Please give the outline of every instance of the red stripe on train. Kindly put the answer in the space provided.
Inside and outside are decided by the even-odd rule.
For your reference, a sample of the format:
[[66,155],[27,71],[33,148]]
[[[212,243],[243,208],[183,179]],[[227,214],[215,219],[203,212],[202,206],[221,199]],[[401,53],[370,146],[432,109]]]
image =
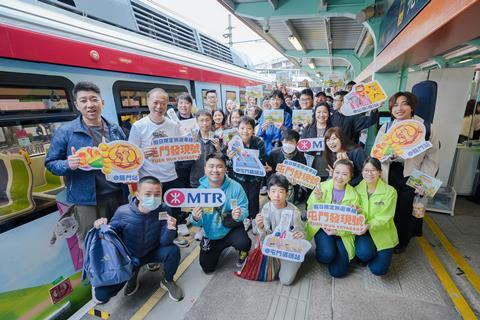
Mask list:
[[[260,82],[237,77],[153,58],[96,45],[45,34],[33,31],[21,29],[2,24],[0,24],[0,57],[12,58],[38,62],[51,63],[97,69],[140,74],[145,75],[167,77],[238,86],[249,86],[261,84]],[[98,60],[93,59],[91,55],[92,49],[100,55]]]

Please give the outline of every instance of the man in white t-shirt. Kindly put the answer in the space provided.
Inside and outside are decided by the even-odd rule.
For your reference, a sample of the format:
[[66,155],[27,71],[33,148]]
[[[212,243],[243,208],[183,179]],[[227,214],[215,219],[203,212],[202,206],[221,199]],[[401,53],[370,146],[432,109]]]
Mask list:
[[[160,88],[154,88],[147,93],[147,103],[149,110],[149,115],[135,122],[132,126],[128,141],[140,147],[144,152],[145,158],[143,166],[139,171],[140,178],[147,176],[153,176],[160,180],[163,192],[173,188],[181,188],[177,175],[174,162],[160,163],[154,163],[148,158],[154,155],[155,151],[152,140],[159,137],[176,137],[181,136],[178,124],[165,116],[169,99],[168,93],[164,90]],[[181,216],[180,208],[172,208],[172,214],[178,220]]]

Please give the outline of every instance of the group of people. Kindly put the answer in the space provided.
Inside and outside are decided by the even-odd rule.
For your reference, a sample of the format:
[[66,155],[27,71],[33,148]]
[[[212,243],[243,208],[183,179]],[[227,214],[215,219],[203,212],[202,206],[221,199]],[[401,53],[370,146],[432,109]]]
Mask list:
[[[378,122],[378,112],[345,117],[340,111],[346,91],[335,92],[332,104],[327,103],[325,92],[318,95],[326,99],[315,104],[315,97],[310,89],[301,90],[298,101],[301,109],[312,110],[312,123],[292,126],[292,107],[286,104],[284,93],[280,90],[273,90],[268,103],[269,108],[284,110],[284,119],[281,125],[268,122],[252,97],[246,114],[232,103],[225,110],[217,109],[216,92],[206,92],[207,105],[193,114],[191,96],[186,93],[177,97],[177,115],[180,120],[196,118],[199,131],[194,137],[201,144],[201,156],[195,160],[161,163],[154,163],[151,158],[155,154],[152,138],[180,136],[178,123],[166,117],[169,94],[159,87],[147,93],[148,115],[132,124],[128,138],[119,126],[101,117],[104,105],[99,88],[94,83],[80,82],[73,89],[74,103],[81,115],[55,131],[45,162],[46,166],[53,174],[66,177],[67,200],[75,206],[75,215],[82,238],[92,226],[108,224],[120,235],[130,252],[152,271],[159,270],[158,262],[163,264],[164,275],[160,284],[175,301],[181,300],[185,293],[172,279],[180,262],[177,231],[180,225],[189,224],[200,229],[200,266],[205,273],[215,272],[222,250],[233,246],[238,252],[238,268],[244,264],[252,245],[248,231],[264,236],[273,232],[286,211],[294,213],[288,229],[289,238],[315,240],[315,258],[326,266],[333,277],[345,277],[350,262],[355,256],[366,264],[375,275],[383,275],[387,273],[394,252],[403,253],[411,238],[421,234],[422,220],[412,216],[413,199],[416,194],[423,195],[422,188],[413,189],[405,184],[414,168],[434,177],[438,168],[439,143],[433,128],[426,134],[433,147],[411,159],[403,159],[395,155],[383,162],[367,156],[362,147],[357,144],[360,131]],[[81,171],[76,150],[86,146],[96,146],[102,142],[126,139],[143,150],[146,159],[139,172],[140,180],[135,194],[129,196],[127,185],[111,183],[100,171]],[[302,196],[309,210],[317,203],[332,203],[353,206],[365,217],[365,228],[356,233],[316,227],[306,219],[305,211],[294,205],[302,202]],[[183,212],[178,208],[170,208],[162,203],[162,194],[172,188],[219,188],[227,195],[224,204],[217,208],[190,208],[189,212]],[[229,149],[223,132],[231,127],[236,129],[245,149],[251,149],[265,167],[266,178],[233,172],[234,150]],[[277,166],[286,159],[306,164],[316,169],[322,181],[312,191],[301,187],[275,171]],[[393,123],[413,118],[424,121],[414,115],[417,105],[415,96],[408,92],[398,92],[388,101]],[[124,287],[124,295],[133,295],[138,288],[139,267],[128,282],[112,286],[91,288],[93,299],[100,304],[106,302]],[[302,153],[295,147],[301,138],[325,138],[325,151]],[[282,284],[289,285],[294,281],[301,263],[281,261],[279,277]],[[260,189],[266,185],[269,201],[260,209]],[[382,125],[375,141],[380,141],[392,125]],[[160,219],[165,213],[168,219]]]

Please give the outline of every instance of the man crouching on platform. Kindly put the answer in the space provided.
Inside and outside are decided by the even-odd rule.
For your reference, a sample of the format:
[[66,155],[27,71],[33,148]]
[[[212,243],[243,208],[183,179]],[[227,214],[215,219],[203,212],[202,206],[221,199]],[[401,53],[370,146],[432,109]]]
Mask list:
[[248,200],[245,192],[240,184],[226,176],[226,157],[221,153],[212,153],[206,156],[205,169],[205,176],[199,180],[200,184],[199,189],[218,188],[222,190],[226,196],[226,200],[221,208],[202,208],[198,207],[194,208],[189,218],[193,226],[203,227],[204,231],[204,236],[200,243],[201,249],[199,260],[202,270],[206,273],[212,273],[216,268],[221,252],[228,247],[232,246],[239,251],[239,255],[237,267],[242,267],[250,249],[251,245],[251,241],[243,225],[243,221],[248,215]]
[[[162,203],[162,187],[160,182],[156,177],[146,176],[139,180],[137,194],[129,203],[118,208],[110,222],[110,226],[119,234],[131,254],[140,260],[140,266],[129,281],[116,285],[92,288],[92,297],[95,303],[105,303],[125,286],[124,293],[127,296],[133,295],[138,289],[139,283],[138,275],[140,267],[148,263],[157,262],[164,263],[164,276],[161,281],[160,286],[168,292],[171,299],[178,301],[182,300],[184,296],[183,290],[172,280],[180,262],[180,250],[173,242],[176,236],[176,219],[172,217],[170,209]],[[103,224],[107,224],[107,218],[102,218],[95,221],[94,228],[98,228]]]

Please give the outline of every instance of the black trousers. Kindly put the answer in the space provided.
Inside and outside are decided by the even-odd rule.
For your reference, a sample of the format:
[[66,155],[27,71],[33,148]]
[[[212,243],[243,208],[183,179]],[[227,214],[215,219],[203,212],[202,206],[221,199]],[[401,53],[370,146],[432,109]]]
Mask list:
[[193,164],[188,166],[176,168],[176,172],[178,177],[179,185],[180,183],[181,188],[191,188],[190,181],[190,175]]
[[394,220],[395,226],[396,226],[399,238],[399,246],[402,247],[407,246],[412,237],[421,236],[422,234],[423,219],[416,218],[412,215],[413,205],[413,201],[415,196],[414,189],[406,184],[408,177],[403,177],[403,165],[397,162],[392,162],[390,166],[389,175],[389,184],[396,189],[398,195]]
[[205,273],[209,273],[213,272],[216,268],[220,256],[222,251],[227,248],[231,246],[240,251],[249,251],[251,247],[251,240],[248,235],[243,226],[241,226],[231,230],[226,236],[221,239],[215,240],[210,240],[209,247],[210,245],[210,251],[205,251],[201,250],[199,258],[200,265],[202,269]]
[[260,211],[259,204],[260,188],[261,190],[262,181],[252,180],[254,181],[248,181],[248,180],[244,182],[239,182],[247,195],[248,200],[249,204],[248,209],[249,209],[249,213],[248,217],[253,220],[259,212]]

